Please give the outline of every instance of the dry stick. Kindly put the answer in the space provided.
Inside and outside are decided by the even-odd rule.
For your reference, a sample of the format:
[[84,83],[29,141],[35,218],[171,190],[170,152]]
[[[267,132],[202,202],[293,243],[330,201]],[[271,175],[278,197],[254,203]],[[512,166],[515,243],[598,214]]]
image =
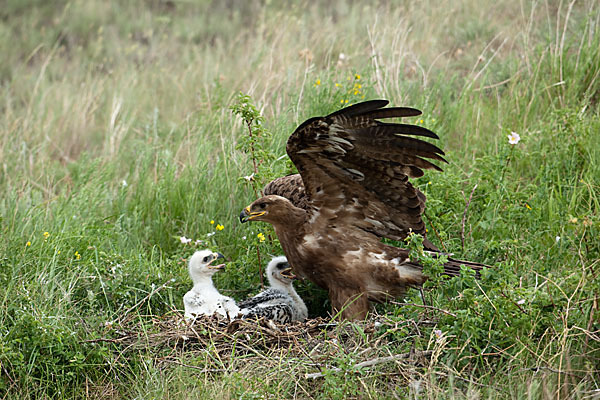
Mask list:
[[198,370],[202,373],[215,372],[224,372],[228,370],[222,368],[218,369],[212,368],[204,368],[196,366],[183,363],[176,360],[172,360],[167,358],[164,358],[160,361],[171,363],[185,367]]
[[473,195],[478,185],[477,183],[473,188],[465,207],[463,214],[462,220],[461,235],[461,242],[462,252],[464,252],[464,233],[468,209],[472,200]]
[[424,211],[423,214],[426,217],[436,236],[440,242],[444,250],[444,252],[448,252],[446,247],[444,243],[436,229],[432,221]]
[[[414,355],[427,357],[432,355],[433,351],[431,350],[426,350],[424,351],[420,351],[413,353],[404,353],[391,356],[377,358],[369,360],[356,364],[355,367],[361,368],[374,366],[380,364],[389,362],[408,358]],[[305,374],[305,379],[315,379],[326,375],[323,373],[320,372],[316,373]],[[338,372],[342,369],[335,367],[330,369],[331,371]]]
[[437,307],[426,305],[422,305],[411,303],[403,303],[391,301],[392,304],[400,306],[411,306],[421,308],[430,309],[434,310],[439,311],[447,315],[449,315],[453,317],[457,317],[457,315],[451,312]]

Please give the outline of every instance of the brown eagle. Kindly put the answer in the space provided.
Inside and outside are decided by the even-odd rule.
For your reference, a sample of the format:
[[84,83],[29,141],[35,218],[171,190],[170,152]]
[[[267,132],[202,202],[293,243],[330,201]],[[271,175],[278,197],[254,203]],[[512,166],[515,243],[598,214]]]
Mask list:
[[[428,279],[422,272],[422,266],[410,259],[407,250],[382,243],[381,237],[403,241],[411,231],[425,236],[426,232],[422,216],[425,206],[425,196],[409,182],[409,178],[421,177],[424,169],[442,170],[429,160],[445,161],[443,151],[434,145],[406,135],[420,136],[439,139],[436,134],[421,126],[382,122],[377,119],[414,116],[421,115],[420,111],[412,108],[398,107],[383,108],[388,104],[388,100],[372,100],[350,106],[323,117],[311,118],[300,125],[288,139],[286,151],[300,173],[279,178],[269,183],[264,189],[265,196],[246,207],[240,214],[240,221],[264,221],[273,225],[284,252],[294,272],[327,290],[334,310],[341,311],[343,317],[349,319],[364,318],[369,310],[369,300],[382,301],[389,297],[402,295],[408,287],[421,285]],[[444,271],[450,275],[458,275],[461,264],[480,270],[482,264],[449,259]],[[424,239],[425,249],[438,251],[430,241]]]

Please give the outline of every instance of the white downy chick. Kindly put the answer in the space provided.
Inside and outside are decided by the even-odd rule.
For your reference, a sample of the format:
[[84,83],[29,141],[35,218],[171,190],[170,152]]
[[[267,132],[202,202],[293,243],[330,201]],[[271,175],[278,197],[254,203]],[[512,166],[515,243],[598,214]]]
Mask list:
[[234,318],[239,314],[240,310],[233,299],[229,297],[221,295],[214,286],[212,279],[212,275],[225,267],[225,263],[218,264],[219,260],[225,259],[222,254],[213,252],[209,250],[196,251],[189,261],[188,270],[191,278],[194,284],[193,288],[184,295],[183,299],[186,319],[192,319],[196,316],[203,315],[211,315],[217,313],[225,317]]

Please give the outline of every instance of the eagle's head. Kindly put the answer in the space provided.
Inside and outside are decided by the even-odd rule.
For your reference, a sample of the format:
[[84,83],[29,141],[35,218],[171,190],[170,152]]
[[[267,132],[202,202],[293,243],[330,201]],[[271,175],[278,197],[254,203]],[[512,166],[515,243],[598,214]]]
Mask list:
[[194,282],[211,277],[216,272],[224,268],[225,264],[218,262],[224,260],[224,256],[222,254],[208,250],[202,250],[194,253],[189,261],[189,267],[188,267],[190,276]]
[[242,223],[249,221],[262,221],[272,223],[280,223],[284,222],[289,214],[291,209],[295,208],[289,200],[283,197],[276,195],[269,195],[258,199],[242,210],[239,218]]

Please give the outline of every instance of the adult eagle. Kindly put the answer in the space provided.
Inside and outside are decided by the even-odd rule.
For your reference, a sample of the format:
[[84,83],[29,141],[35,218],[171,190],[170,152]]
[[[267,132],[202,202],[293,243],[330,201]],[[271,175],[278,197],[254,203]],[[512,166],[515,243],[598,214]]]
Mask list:
[[[382,108],[388,104],[388,100],[372,100],[350,106],[323,117],[311,118],[300,125],[288,139],[286,151],[300,173],[280,178],[269,183],[264,190],[265,195],[245,208],[240,215],[240,221],[264,221],[273,225],[284,252],[294,272],[327,290],[334,310],[342,312],[342,317],[349,319],[364,318],[369,310],[369,300],[381,301],[390,296],[401,296],[408,287],[422,285],[428,279],[422,272],[422,266],[410,259],[407,250],[382,243],[381,237],[402,241],[411,231],[425,236],[426,232],[422,217],[425,206],[425,195],[412,185],[408,179],[423,176],[423,169],[442,169],[428,160],[445,162],[442,150],[432,144],[405,135],[421,136],[438,139],[437,135],[424,127],[405,124],[381,122],[377,119],[416,116],[422,113],[417,109],[401,107]],[[461,263],[478,269],[483,265],[450,259],[445,266],[446,274],[458,275]],[[424,244],[427,249],[437,251],[434,245],[425,238]]]

